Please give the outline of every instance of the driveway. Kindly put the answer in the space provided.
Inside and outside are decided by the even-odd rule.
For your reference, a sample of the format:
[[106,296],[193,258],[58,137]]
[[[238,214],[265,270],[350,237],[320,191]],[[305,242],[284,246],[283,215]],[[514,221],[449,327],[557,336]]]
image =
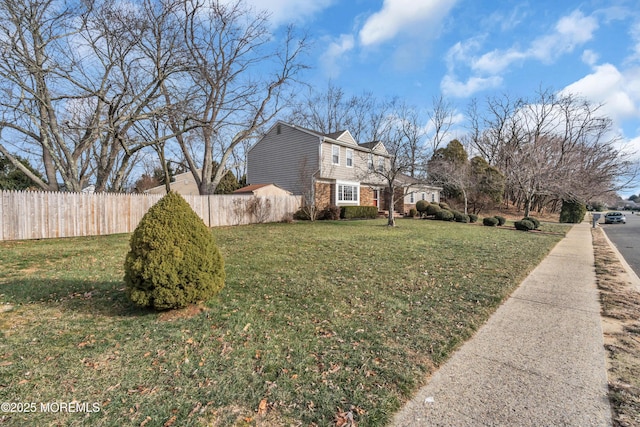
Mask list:
[[606,235],[614,244],[629,265],[638,276],[640,276],[640,214],[633,214],[629,211],[625,211],[626,219],[626,224],[604,224],[604,220],[601,218],[599,226],[605,231]]

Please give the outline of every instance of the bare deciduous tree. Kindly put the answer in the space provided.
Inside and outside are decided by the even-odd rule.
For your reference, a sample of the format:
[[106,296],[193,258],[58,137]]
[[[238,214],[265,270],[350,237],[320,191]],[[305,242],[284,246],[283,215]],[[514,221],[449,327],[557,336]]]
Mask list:
[[564,199],[578,200],[585,202],[621,189],[636,176],[636,171],[628,155],[616,148],[617,137],[613,131],[611,120],[599,114],[601,106],[592,104],[572,94],[557,94],[547,91],[538,91],[536,98],[531,101],[520,99],[514,102],[507,96],[500,98],[492,98],[487,101],[488,115],[481,119],[474,115],[472,135],[474,146],[491,164],[498,167],[505,175],[510,196],[524,206],[525,216],[529,214],[536,200],[540,206],[546,201]]
[[4,130],[0,144],[1,152],[9,152],[4,144],[13,144],[15,148],[41,160],[47,180],[33,180],[43,189],[56,191],[60,179],[67,190],[78,191],[92,179],[97,191],[122,189],[138,152],[149,144],[136,133],[134,127],[137,123],[159,116],[165,107],[157,104],[161,83],[177,70],[172,59],[172,47],[165,41],[172,38],[167,25],[170,15],[150,0],[135,5],[108,1],[69,2],[1,0],[0,5],[0,55],[0,74],[4,83],[0,89],[0,129]]
[[[298,72],[306,67],[299,61],[306,48],[305,38],[296,39],[291,27],[281,41],[282,49],[273,49],[266,13],[255,13],[241,1],[229,2],[214,1],[209,3],[187,0],[175,0],[181,5],[182,42],[186,53],[185,60],[190,67],[181,80],[162,85],[167,106],[171,106],[169,122],[188,165],[193,174],[201,194],[208,194],[213,192],[227,170],[226,166],[236,147],[251,138],[281,110],[288,100],[290,84],[294,82]],[[184,127],[197,123],[197,129],[188,132]],[[198,157],[194,156],[193,144],[195,144]],[[221,166],[214,169],[214,159]]]

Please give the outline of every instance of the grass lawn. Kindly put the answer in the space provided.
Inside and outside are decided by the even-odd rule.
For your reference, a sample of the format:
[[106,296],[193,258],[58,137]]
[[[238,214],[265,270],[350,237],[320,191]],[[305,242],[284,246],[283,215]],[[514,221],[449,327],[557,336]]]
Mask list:
[[[226,260],[227,282],[223,291],[200,312],[159,313],[138,309],[126,300],[122,280],[129,235],[0,243],[0,300],[8,310],[0,314],[0,397],[2,402],[38,403],[36,413],[0,413],[0,425],[178,426],[333,425],[339,413],[350,411],[361,426],[383,426],[426,380],[429,374],[478,328],[569,229],[561,225],[543,224],[542,229],[553,233],[529,233],[500,228],[425,220],[399,220],[396,228],[385,227],[385,220],[366,221],[271,224],[213,229],[214,234]],[[99,403],[99,413],[42,413],[40,402]]]

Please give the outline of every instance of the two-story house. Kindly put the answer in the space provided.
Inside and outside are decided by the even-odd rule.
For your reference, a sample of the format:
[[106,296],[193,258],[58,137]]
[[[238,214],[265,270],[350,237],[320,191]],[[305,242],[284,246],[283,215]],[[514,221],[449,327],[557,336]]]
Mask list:
[[314,202],[317,207],[353,205],[375,205],[381,208],[383,184],[381,180],[368,172],[370,167],[383,167],[389,158],[389,154],[382,143],[359,145],[348,131],[325,134],[279,121],[250,149],[247,155],[247,182],[252,184],[270,182],[297,195],[303,195],[308,203]]
[[[320,209],[332,205],[340,206],[351,205],[376,206],[381,210],[387,210],[384,194],[386,186],[382,179],[373,172],[376,168],[381,169],[388,167],[390,155],[382,142],[357,143],[348,130],[330,134],[326,134],[283,122],[279,120],[247,153],[247,182],[251,184],[272,183],[297,195],[302,195],[307,203],[314,203]],[[398,211],[403,213],[406,204],[401,196]],[[436,194],[439,201],[439,191],[433,189]]]

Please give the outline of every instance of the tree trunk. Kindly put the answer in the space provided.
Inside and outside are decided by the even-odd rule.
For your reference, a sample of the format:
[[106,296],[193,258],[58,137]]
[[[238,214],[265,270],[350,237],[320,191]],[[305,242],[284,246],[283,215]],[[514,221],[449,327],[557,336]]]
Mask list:
[[394,187],[395,186],[391,185],[389,187],[389,198],[388,221],[387,226],[392,227],[396,226],[395,225],[394,210],[395,206]]

